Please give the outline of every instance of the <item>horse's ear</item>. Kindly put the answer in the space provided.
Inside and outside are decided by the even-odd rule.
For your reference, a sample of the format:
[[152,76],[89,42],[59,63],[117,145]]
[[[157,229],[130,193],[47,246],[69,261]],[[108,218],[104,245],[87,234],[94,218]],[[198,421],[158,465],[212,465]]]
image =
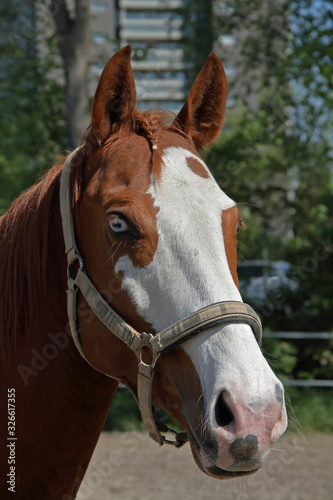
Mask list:
[[218,135],[223,122],[227,93],[227,81],[223,67],[216,55],[212,53],[209,56],[203,68],[197,77],[190,91],[185,103],[174,122],[175,129],[179,128],[189,136],[190,136],[197,148],[204,147],[214,140]]
[[128,46],[118,51],[109,61],[102,72],[94,97],[92,107],[92,126],[96,140],[100,146],[104,139],[109,136],[115,128],[120,126],[128,120],[131,116],[135,107],[136,102],[136,98],[134,78],[130,63],[131,47]]

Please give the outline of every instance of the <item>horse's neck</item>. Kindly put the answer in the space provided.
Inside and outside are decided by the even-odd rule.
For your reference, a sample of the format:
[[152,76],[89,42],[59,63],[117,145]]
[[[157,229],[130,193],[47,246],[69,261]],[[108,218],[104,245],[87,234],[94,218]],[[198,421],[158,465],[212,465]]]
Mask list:
[[[18,498],[51,499],[58,499],[67,494],[72,495],[77,490],[101,431],[114,393],[118,383],[94,371],[80,356],[69,334],[66,306],[65,280],[61,277],[66,276],[66,262],[63,250],[61,223],[57,203],[54,201],[49,222],[52,226],[52,235],[49,246],[53,251],[52,256],[47,256],[47,294],[38,294],[38,305],[31,312],[32,318],[29,330],[21,332],[21,336],[16,337],[16,351],[15,358],[5,364],[9,366],[1,378],[3,386],[1,393],[6,394],[6,388],[15,388],[16,424],[16,470],[17,490],[21,492]],[[5,499],[7,491],[6,475],[9,470],[5,453],[1,458],[1,473],[5,479],[1,482],[0,497]],[[4,397],[0,411],[2,415],[7,414],[7,401]],[[2,436],[7,436],[7,426],[0,430]],[[57,255],[58,249],[62,249],[62,255]],[[7,425],[4,418],[0,420]]]
[[[32,481],[37,490],[27,490],[33,499],[59,499],[64,493],[71,494],[77,491],[98,439],[115,391],[118,384],[95,372],[79,356],[70,339],[69,344],[58,350],[57,357],[45,361],[45,356],[39,358],[40,348],[34,350],[33,370],[38,367],[38,373],[31,375],[27,385],[21,383],[17,392],[17,427],[18,449],[22,448],[25,463],[28,453],[30,458],[28,465],[21,463],[20,467],[24,468],[24,472],[20,470],[22,486]],[[50,341],[48,351],[53,358],[52,349],[56,353]],[[27,469],[31,464],[31,470]],[[56,337],[58,332],[54,331]]]
[[[67,346],[61,347],[62,337],[58,336],[57,340],[47,340],[44,346],[40,343],[32,348],[30,357],[26,357],[26,366],[31,372],[24,371],[23,364],[18,365],[19,376],[8,385],[16,389],[16,420],[17,456],[23,460],[17,465],[18,482],[24,492],[30,494],[25,498],[44,499],[59,499],[65,493],[71,493],[77,490],[92,454],[103,426],[117,383],[93,371],[77,353],[70,340]],[[52,328],[55,339],[59,333]],[[57,342],[60,347],[56,348]]]

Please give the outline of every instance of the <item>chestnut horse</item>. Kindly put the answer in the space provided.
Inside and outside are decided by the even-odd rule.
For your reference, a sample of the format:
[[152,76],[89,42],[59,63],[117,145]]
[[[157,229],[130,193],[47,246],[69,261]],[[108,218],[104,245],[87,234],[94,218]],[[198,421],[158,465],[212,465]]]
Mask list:
[[[168,115],[155,111],[141,112],[135,109],[135,85],[130,63],[130,48],[126,47],[115,54],[103,70],[93,101],[92,124],[84,135],[81,146],[68,161],[70,167],[68,204],[80,258],[76,254],[67,268],[59,194],[63,163],[52,168],[40,182],[21,195],[0,220],[1,249],[0,268],[1,290],[0,306],[1,386],[1,498],[10,498],[13,492],[18,500],[74,499],[92,455],[118,384],[123,382],[136,396],[138,392],[138,361],[135,352],[101,320],[82,291],[76,289],[77,299],[73,319],[69,318],[66,303],[67,278],[71,281],[79,269],[84,269],[106,305],[118,314],[119,324],[136,332],[150,332],[149,340],[158,338],[159,332],[214,303],[242,305],[236,270],[236,248],[237,234],[243,223],[236,205],[218,186],[196,150],[212,142],[218,136],[223,120],[227,89],[225,74],[217,57],[212,53],[197,78],[180,113],[172,121]],[[239,477],[260,468],[272,444],[285,431],[286,421],[283,388],[264,359],[249,321],[236,314],[236,322],[208,324],[198,335],[183,337],[181,343],[159,357],[154,370],[151,398],[176,418],[186,431],[195,461],[203,472],[217,478]],[[138,357],[149,367],[149,353],[143,350]],[[75,343],[70,334],[69,322],[78,333]]]

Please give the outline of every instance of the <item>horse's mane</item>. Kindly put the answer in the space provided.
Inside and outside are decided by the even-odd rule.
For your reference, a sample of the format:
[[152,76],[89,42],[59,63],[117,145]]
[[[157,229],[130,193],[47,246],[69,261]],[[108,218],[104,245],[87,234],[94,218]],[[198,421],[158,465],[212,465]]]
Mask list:
[[41,182],[26,191],[14,201],[6,213],[0,220],[0,281],[2,289],[0,304],[0,346],[3,358],[9,350],[15,346],[16,336],[21,333],[29,327],[31,315],[37,306],[36,299],[36,293],[46,293],[46,273],[49,238],[53,228],[50,223],[50,213],[58,192],[60,165],[56,165],[48,172]]
[[[59,216],[59,203],[58,199],[60,176],[64,161],[56,165],[44,176],[40,182],[27,190],[14,201],[6,213],[0,219],[0,282],[2,287],[0,301],[0,359],[4,361],[7,355],[15,347],[18,336],[22,336],[29,329],[31,320],[39,306],[40,297],[48,294],[48,300],[56,304],[56,298],[50,296],[50,270],[48,266],[48,253],[53,246],[52,239],[55,230],[53,217]],[[170,127],[171,114],[160,112],[141,112],[136,110],[128,123],[117,132],[111,135],[105,142],[102,147],[106,154],[118,138],[134,133],[143,136],[148,142],[151,152],[151,165],[158,175],[161,169],[160,152],[156,147],[160,130],[171,130],[176,131],[184,135],[181,130],[175,130],[175,126]],[[80,184],[82,177],[82,169],[77,169],[73,182],[74,191],[79,192]],[[90,125],[83,137],[82,144],[86,143],[92,130]],[[59,257],[55,255],[54,267],[59,269]]]

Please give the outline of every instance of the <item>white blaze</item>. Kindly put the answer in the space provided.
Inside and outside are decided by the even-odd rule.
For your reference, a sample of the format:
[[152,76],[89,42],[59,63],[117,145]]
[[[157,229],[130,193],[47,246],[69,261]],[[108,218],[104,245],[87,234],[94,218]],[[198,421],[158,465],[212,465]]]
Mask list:
[[146,267],[142,269],[134,267],[129,257],[125,256],[119,259],[116,266],[116,271],[124,271],[122,286],[127,290],[139,313],[159,331],[203,306],[222,300],[241,300],[238,291],[232,279],[227,260],[223,240],[221,219],[223,210],[232,207],[235,203],[222,192],[212,177],[204,178],[194,173],[188,165],[187,158],[194,158],[207,168],[203,162],[192,153],[182,148],[170,147],[165,152],[161,179],[153,183],[148,191],[154,199],[154,205],[159,209],[156,217],[159,236],[158,247],[152,262]]
[[[219,187],[211,175],[205,179],[193,172],[187,162],[187,158],[195,158],[208,170],[204,163],[194,154],[180,147],[171,147],[165,150],[161,179],[153,183],[148,191],[154,199],[154,205],[159,209],[156,217],[159,236],[158,246],[152,262],[144,268],[136,268],[127,256],[120,257],[116,265],[116,271],[124,271],[122,287],[127,290],[140,315],[158,331],[163,329],[206,305],[221,301],[232,300],[241,301],[241,297],[231,275],[226,255],[222,231],[222,211],[236,205]],[[253,385],[257,395],[259,390],[255,364],[259,363],[265,372],[266,364],[257,345],[251,329],[246,325],[229,325],[222,328],[218,327],[211,329],[183,344],[183,348],[191,357],[200,376],[206,402],[214,398],[218,391],[231,385],[235,374],[235,364],[241,364],[237,371],[244,384]]]

